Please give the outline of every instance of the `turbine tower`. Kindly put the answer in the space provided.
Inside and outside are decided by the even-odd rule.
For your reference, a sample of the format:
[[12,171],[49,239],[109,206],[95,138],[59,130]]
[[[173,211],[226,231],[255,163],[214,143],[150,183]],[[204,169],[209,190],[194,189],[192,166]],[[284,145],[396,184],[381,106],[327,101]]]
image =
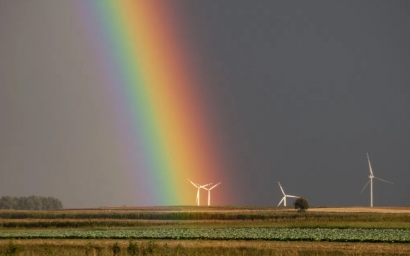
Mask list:
[[205,189],[205,187],[212,184],[213,183],[211,183],[204,185],[200,185],[195,183],[188,179],[188,181],[189,181],[198,189],[196,198],[196,202],[199,207],[200,203],[200,190],[201,188]]
[[362,193],[369,183],[370,183],[370,207],[373,207],[373,178],[375,178],[388,183],[393,184],[393,183],[379,178],[374,176],[371,165],[369,155],[367,152],[367,157],[368,161],[370,174],[369,177],[370,179],[363,188],[360,193]]
[[283,200],[284,203],[285,208],[286,206],[286,199],[287,197],[296,198],[300,198],[299,196],[287,195],[285,193],[279,181],[278,183],[283,194],[284,195],[282,199],[279,203],[278,206],[282,203]]
[[220,184],[222,183],[220,181],[219,183],[210,188],[209,189],[204,187],[205,190],[208,190],[208,206],[210,206],[210,191],[214,188]]

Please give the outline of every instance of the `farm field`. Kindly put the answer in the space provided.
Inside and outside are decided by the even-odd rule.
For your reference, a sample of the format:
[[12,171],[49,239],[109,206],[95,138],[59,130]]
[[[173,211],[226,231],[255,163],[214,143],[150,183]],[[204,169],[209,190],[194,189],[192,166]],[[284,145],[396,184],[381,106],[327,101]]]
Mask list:
[[4,210],[0,211],[0,254],[7,255],[173,255],[308,255],[375,255],[405,255],[410,253],[410,208],[313,208],[305,213],[298,213],[291,208],[275,207],[186,207],[129,207],[61,210],[57,211],[14,211]]

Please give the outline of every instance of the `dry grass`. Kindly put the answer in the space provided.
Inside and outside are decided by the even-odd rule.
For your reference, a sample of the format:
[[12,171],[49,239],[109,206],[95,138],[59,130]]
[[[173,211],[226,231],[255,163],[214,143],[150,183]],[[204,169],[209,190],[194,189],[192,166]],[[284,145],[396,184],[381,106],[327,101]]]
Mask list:
[[[158,245],[163,247],[166,243],[170,248],[181,246],[188,248],[225,248],[229,249],[240,248],[252,248],[260,250],[272,250],[276,252],[282,252],[295,255],[304,251],[325,253],[338,252],[345,254],[361,254],[365,253],[374,254],[399,254],[410,255],[410,244],[372,243],[363,243],[319,242],[291,242],[269,241],[214,241],[200,240],[192,241],[160,240],[154,242]],[[127,247],[129,242],[125,240],[45,240],[37,239],[35,240],[14,240],[13,243],[18,246],[30,247],[37,246],[60,247],[84,247],[88,245],[97,246],[107,248],[117,243],[122,247]],[[7,246],[9,241],[0,241],[0,246]],[[140,244],[148,242],[141,240],[132,241]]]

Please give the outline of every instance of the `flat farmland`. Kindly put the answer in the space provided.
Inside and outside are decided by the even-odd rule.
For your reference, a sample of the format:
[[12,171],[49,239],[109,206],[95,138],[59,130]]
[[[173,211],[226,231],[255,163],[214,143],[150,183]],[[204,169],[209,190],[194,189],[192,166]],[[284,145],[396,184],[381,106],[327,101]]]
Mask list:
[[44,255],[45,250],[52,255],[164,255],[276,255],[326,255],[330,253],[349,255],[375,255],[410,254],[410,208],[371,208],[360,207],[338,208],[312,208],[304,213],[299,213],[290,208],[278,207],[210,207],[176,206],[174,207],[107,207],[84,209],[71,209],[55,211],[14,211],[4,210],[0,211],[0,253],[7,255]]
[[346,207],[334,208],[328,207],[330,208],[325,207],[327,208],[314,208],[310,209],[310,211],[317,212],[329,212],[350,213],[381,213],[381,214],[385,213],[406,214],[410,214],[410,207],[372,207],[374,208],[366,207]]

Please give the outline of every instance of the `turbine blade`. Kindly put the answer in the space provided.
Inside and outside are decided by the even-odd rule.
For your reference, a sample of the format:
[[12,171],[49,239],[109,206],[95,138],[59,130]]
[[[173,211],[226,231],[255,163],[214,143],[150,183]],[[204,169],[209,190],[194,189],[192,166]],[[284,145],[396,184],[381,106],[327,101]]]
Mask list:
[[360,193],[361,194],[368,185],[370,183],[370,179],[363,188]]
[[393,185],[393,183],[379,178],[374,176],[374,178],[375,178],[382,181],[389,183]]
[[198,187],[195,183],[188,179],[197,189]]
[[208,189],[206,190],[210,190],[214,188],[220,184],[222,183],[220,181],[219,183]]
[[374,176],[371,165],[370,160],[368,153],[367,154],[368,161],[369,167],[369,171],[370,169],[371,176]]
[[279,202],[278,206],[280,206],[280,204],[284,201],[285,197],[284,196],[280,202]]
[[286,195],[286,197],[299,198],[301,197],[290,195]]
[[283,189],[279,181],[278,183],[283,194],[285,196],[284,190]]

